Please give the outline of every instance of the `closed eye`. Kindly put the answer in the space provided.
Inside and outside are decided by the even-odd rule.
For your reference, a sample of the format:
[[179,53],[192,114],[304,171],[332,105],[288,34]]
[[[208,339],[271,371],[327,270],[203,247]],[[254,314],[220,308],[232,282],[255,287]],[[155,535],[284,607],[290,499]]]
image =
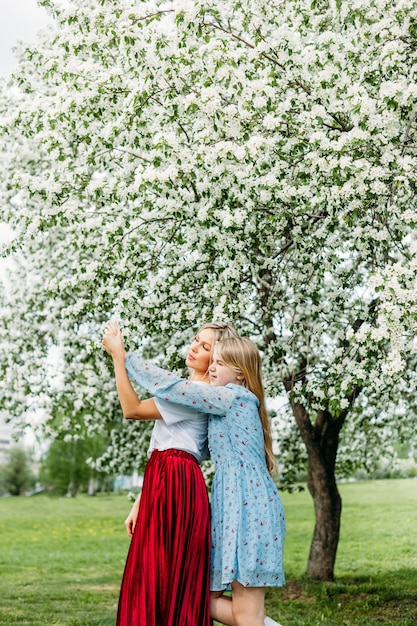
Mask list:
[[[203,342],[202,341],[201,345],[205,351],[211,352],[211,344],[210,344]],[[200,344],[200,340],[199,336],[195,336],[192,343],[195,345],[196,344]]]

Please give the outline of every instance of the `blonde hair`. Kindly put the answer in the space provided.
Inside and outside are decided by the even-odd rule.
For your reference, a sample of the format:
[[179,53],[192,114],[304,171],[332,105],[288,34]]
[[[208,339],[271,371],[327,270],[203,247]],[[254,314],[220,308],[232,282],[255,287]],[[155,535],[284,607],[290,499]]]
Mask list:
[[258,349],[253,342],[248,339],[239,337],[232,337],[223,339],[215,345],[218,357],[219,356],[226,366],[230,367],[237,372],[243,374],[244,382],[245,387],[253,393],[258,399],[260,404],[259,409],[259,414],[263,430],[265,458],[268,470],[271,473],[275,471],[277,467],[276,460],[272,450],[272,439],[269,419],[265,404],[265,398],[262,380],[262,367],[260,354]]
[[211,321],[213,322],[208,322],[201,326],[197,334],[206,329],[210,329],[214,331],[213,343],[212,344],[210,358],[212,358],[214,349],[216,343],[222,341],[226,339],[235,338],[240,338],[237,332],[233,326],[225,322],[221,322]]

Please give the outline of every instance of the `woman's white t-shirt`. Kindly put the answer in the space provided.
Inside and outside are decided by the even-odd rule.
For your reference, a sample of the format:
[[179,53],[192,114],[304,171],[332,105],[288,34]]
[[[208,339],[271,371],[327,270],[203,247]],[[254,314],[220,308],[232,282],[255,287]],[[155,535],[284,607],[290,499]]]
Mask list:
[[206,414],[200,413],[194,409],[177,404],[158,398],[153,398],[162,418],[162,420],[156,420],[152,433],[148,453],[148,457],[155,448],[161,451],[172,448],[182,450],[190,453],[196,458],[199,464],[208,456],[207,435],[208,427],[208,418]]

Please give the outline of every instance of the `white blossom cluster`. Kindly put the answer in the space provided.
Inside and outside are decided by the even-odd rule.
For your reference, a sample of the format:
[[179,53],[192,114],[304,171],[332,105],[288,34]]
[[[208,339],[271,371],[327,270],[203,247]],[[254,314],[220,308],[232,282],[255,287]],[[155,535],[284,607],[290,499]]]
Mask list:
[[[318,411],[327,411],[334,420],[350,415],[341,446],[341,459],[368,458],[367,447],[380,447],[388,429],[398,433],[398,419],[384,419],[384,437],[371,435],[373,417],[403,393],[404,380],[411,380],[415,359],[414,334],[416,314],[417,42],[417,3],[404,0],[345,0],[341,3],[300,0],[207,0],[155,1],[71,0],[61,7],[47,0],[56,27],[43,34],[37,44],[22,51],[19,67],[0,94],[0,186],[2,217],[14,227],[21,261],[2,311],[2,393],[6,409],[18,419],[37,403],[48,404],[51,428],[103,433],[115,418],[117,403],[107,362],[98,346],[99,330],[110,315],[121,317],[130,346],[143,345],[166,364],[187,340],[203,320],[233,319],[240,331],[255,337],[263,351],[268,395],[279,395],[292,379],[291,400],[302,403],[312,424]],[[142,459],[139,441],[116,429],[107,458],[115,465],[123,463],[127,441]],[[60,386],[56,389],[44,373],[52,345],[61,347]],[[292,456],[282,450],[282,459],[289,467]],[[409,432],[415,434],[415,419],[409,419]]]

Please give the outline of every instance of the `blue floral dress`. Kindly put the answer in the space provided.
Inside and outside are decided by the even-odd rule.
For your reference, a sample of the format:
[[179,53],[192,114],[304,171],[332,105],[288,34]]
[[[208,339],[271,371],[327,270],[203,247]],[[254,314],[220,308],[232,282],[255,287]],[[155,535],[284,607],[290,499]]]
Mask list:
[[142,387],[155,396],[181,405],[193,407],[197,410],[209,414],[209,446],[212,460],[216,469],[212,489],[211,506],[212,510],[211,551],[211,590],[227,589],[235,579],[246,587],[284,586],[283,555],[285,531],[285,519],[283,507],[278,491],[267,469],[264,453],[263,431],[258,411],[259,402],[253,393],[241,386],[233,384],[220,387],[191,383],[146,361],[137,353],[131,353],[126,360],[126,368],[130,376]]

